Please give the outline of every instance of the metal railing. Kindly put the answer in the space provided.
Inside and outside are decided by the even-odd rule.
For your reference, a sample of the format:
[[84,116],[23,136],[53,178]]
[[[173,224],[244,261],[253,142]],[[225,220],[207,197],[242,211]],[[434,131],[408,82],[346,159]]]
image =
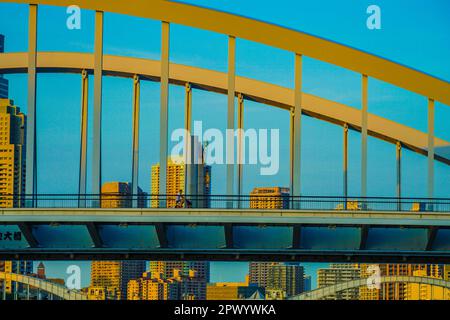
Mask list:
[[243,209],[280,209],[332,211],[381,211],[414,212],[450,212],[450,198],[407,198],[385,197],[353,197],[331,196],[305,196],[295,197],[287,195],[280,196],[274,195],[236,195],[232,196],[222,195],[184,195],[180,196],[174,195],[156,195],[140,194],[136,195],[113,193],[105,194],[48,194],[26,195],[10,195],[0,194],[0,208],[114,208],[181,208]]

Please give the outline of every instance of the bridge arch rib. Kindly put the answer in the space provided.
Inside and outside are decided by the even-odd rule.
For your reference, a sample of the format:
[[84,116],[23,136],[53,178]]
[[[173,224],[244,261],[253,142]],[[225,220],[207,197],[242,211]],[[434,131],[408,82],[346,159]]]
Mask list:
[[[427,134],[420,131],[373,114],[368,114],[368,131],[369,135],[394,144],[401,142],[403,146],[423,155],[427,155],[428,141]],[[340,125],[348,124],[351,128],[361,131],[361,111],[346,105],[309,94],[303,93],[302,98],[303,104],[302,109],[303,113],[319,119]],[[248,99],[267,105],[289,110],[294,109],[294,90],[292,89],[248,78],[236,76],[236,92],[241,93]],[[227,74],[220,72],[196,67],[170,63],[169,81],[173,84],[182,85],[189,83],[200,89],[223,94],[227,94]],[[81,74],[82,70],[93,73],[94,55],[85,53],[39,52],[37,56],[37,72],[60,72]],[[104,75],[127,77],[131,78],[136,74],[144,78],[159,81],[161,73],[160,61],[146,59],[105,55],[103,65]],[[0,56],[0,73],[27,73],[27,53],[7,53]],[[450,165],[450,142],[434,137],[434,143],[436,150],[434,159]]]
[[[356,279],[358,280],[353,280],[326,287],[320,288],[315,290],[291,297],[290,300],[318,300],[345,290],[362,287],[367,285],[367,279]],[[437,279],[428,277],[410,276],[385,276],[380,278],[380,283],[413,283],[429,285],[445,288],[450,290],[450,282],[442,279]]]
[[0,272],[0,280],[8,280],[37,288],[41,290],[52,294],[65,300],[87,300],[87,295],[76,291],[70,290],[64,286],[37,278],[15,273]]
[[[105,12],[110,12],[151,19],[188,26],[249,40],[303,55],[339,66],[395,85],[450,106],[450,83],[446,81],[386,59],[313,35],[273,24],[225,12],[174,1],[156,0],[152,1],[144,0],[134,0],[132,6],[126,1],[94,0],[77,0],[76,4],[81,8]],[[74,4],[74,0],[5,0],[11,2],[42,5],[69,6]]]

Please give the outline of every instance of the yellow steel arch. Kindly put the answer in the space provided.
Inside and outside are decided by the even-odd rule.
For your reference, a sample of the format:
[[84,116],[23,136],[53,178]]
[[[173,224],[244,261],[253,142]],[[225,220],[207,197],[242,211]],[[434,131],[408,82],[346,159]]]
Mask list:
[[118,13],[185,25],[241,38],[264,44],[307,56],[339,66],[392,84],[441,102],[450,106],[450,83],[427,74],[377,56],[331,41],[305,33],[276,25],[240,16],[187,4],[161,0],[133,0],[132,2],[120,0],[29,0],[0,0],[8,2],[63,6],[76,4],[85,9]]
[[[378,116],[373,114],[368,114],[368,131],[370,135],[392,143],[400,142],[405,146],[420,154],[427,155],[428,139],[427,134],[412,128]],[[340,125],[347,124],[357,130],[361,129],[361,110],[308,94],[303,93],[302,101],[303,107],[303,112],[314,117]],[[294,93],[292,89],[279,86],[243,77],[236,77],[236,92],[244,94],[248,98],[261,103],[289,110],[294,107]],[[226,94],[227,90],[227,75],[221,72],[171,63],[170,71],[170,83],[182,85],[189,83],[205,90]],[[94,58],[92,54],[80,53],[39,52],[37,56],[37,69],[42,72],[71,72],[80,73],[84,69],[92,72],[94,66]],[[152,79],[159,80],[161,70],[159,61],[136,58],[105,55],[103,64],[104,74],[115,76],[131,77],[135,74]],[[27,72],[27,53],[8,53],[0,55],[0,73],[10,73]],[[435,159],[450,165],[450,142],[434,137],[434,143],[436,148]]]
[[87,295],[77,290],[71,290],[66,287],[62,285],[34,277],[26,275],[6,272],[1,271],[0,274],[0,280],[4,280],[23,284],[28,285],[31,287],[37,288],[41,290],[52,294],[65,300],[87,300]]
[[[289,300],[318,300],[345,290],[367,286],[367,279],[365,278],[360,279],[352,280],[325,287],[320,288],[294,296],[290,297]],[[450,281],[428,277],[414,276],[384,276],[379,279],[380,283],[409,283],[422,284],[440,287],[450,290]]]

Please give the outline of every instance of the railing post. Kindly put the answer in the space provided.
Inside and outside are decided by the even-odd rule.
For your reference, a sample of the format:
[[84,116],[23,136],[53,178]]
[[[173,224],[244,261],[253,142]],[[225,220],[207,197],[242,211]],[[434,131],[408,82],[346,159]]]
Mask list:
[[78,203],[78,207],[82,208],[86,207],[86,199],[85,197],[86,191],[87,169],[86,171],[87,163],[87,140],[88,106],[88,75],[86,70],[82,70],[81,95],[81,130],[80,147],[79,179]]
[[367,154],[368,124],[368,75],[362,75],[362,110],[361,115],[362,113],[361,126],[361,196],[364,202],[364,209],[367,209],[367,205],[366,200],[368,199],[364,199],[367,195]]
[[396,144],[396,163],[397,183],[396,189],[397,197],[398,201],[397,208],[398,211],[402,211],[401,194],[401,164],[402,150],[402,146],[401,142],[398,141]]
[[26,200],[26,207],[36,207],[37,203],[36,195],[37,191],[37,158],[36,135],[36,75],[37,25],[37,16],[38,6],[35,4],[29,4],[28,37],[28,87],[27,110],[27,125],[26,148],[26,161],[25,192],[27,196],[31,196],[31,199]]
[[[434,196],[434,163],[435,147],[434,143],[435,125],[435,103],[433,99],[429,98],[428,101],[428,170],[427,174],[428,192],[428,198],[431,200]],[[429,203],[427,210],[433,210],[432,204]]]
[[291,148],[292,155],[291,156],[291,193],[294,198],[293,201],[293,209],[300,209],[301,183],[301,128],[302,106],[302,55],[295,53],[295,63],[294,67],[295,71],[294,98],[294,103],[293,118],[291,115],[291,134],[290,141],[292,145]]
[[[227,171],[226,188],[228,197],[233,197],[234,193],[234,134],[235,124],[234,120],[235,112],[235,60],[236,38],[233,36],[229,36],[228,47],[228,97],[227,120],[226,145],[226,163]],[[233,208],[233,201],[229,198],[227,202],[227,208]]]
[[92,173],[92,194],[94,194],[94,198],[93,207],[100,207],[100,198],[102,178],[102,172],[101,168],[102,164],[102,156],[101,152],[102,144],[102,80],[103,58],[103,12],[99,11],[96,11],[95,18],[95,32],[94,55],[94,103],[93,126],[93,132]]
[[343,184],[344,206],[344,210],[347,210],[348,190],[348,132],[349,128],[347,123],[345,123],[343,129]]
[[[162,32],[161,37],[162,41],[161,46],[161,66],[160,97],[160,161],[159,194],[166,194],[167,174],[168,144],[168,115],[169,83],[169,54],[170,32],[170,23],[163,21],[162,24]],[[158,199],[159,207],[166,208],[166,198],[162,199]]]
[[242,199],[243,175],[243,152],[246,152],[242,148],[243,140],[244,112],[244,97],[240,92],[238,95],[238,125],[237,146],[237,150],[238,172],[238,193],[237,191],[238,197],[238,208],[242,207],[241,203]]
[[139,145],[140,109],[140,80],[138,75],[134,75],[133,80],[133,120],[132,129],[133,133],[132,168],[132,204],[133,208],[137,208],[139,203],[139,190],[138,186],[139,164]]

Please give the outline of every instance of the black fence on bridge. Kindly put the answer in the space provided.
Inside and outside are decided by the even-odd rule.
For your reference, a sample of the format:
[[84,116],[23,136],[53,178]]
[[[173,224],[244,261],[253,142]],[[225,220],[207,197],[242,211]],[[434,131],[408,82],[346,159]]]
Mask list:
[[331,196],[300,196],[296,197],[287,195],[280,196],[268,195],[243,195],[239,196],[215,195],[155,195],[141,194],[135,195],[115,193],[105,193],[100,195],[96,194],[48,194],[26,195],[0,195],[0,208],[102,208],[106,209],[117,208],[152,208],[156,209],[167,208],[180,208],[243,209],[252,209],[265,210],[274,209],[326,211],[381,211],[414,212],[450,212],[450,198],[407,198],[385,197],[353,197]]

